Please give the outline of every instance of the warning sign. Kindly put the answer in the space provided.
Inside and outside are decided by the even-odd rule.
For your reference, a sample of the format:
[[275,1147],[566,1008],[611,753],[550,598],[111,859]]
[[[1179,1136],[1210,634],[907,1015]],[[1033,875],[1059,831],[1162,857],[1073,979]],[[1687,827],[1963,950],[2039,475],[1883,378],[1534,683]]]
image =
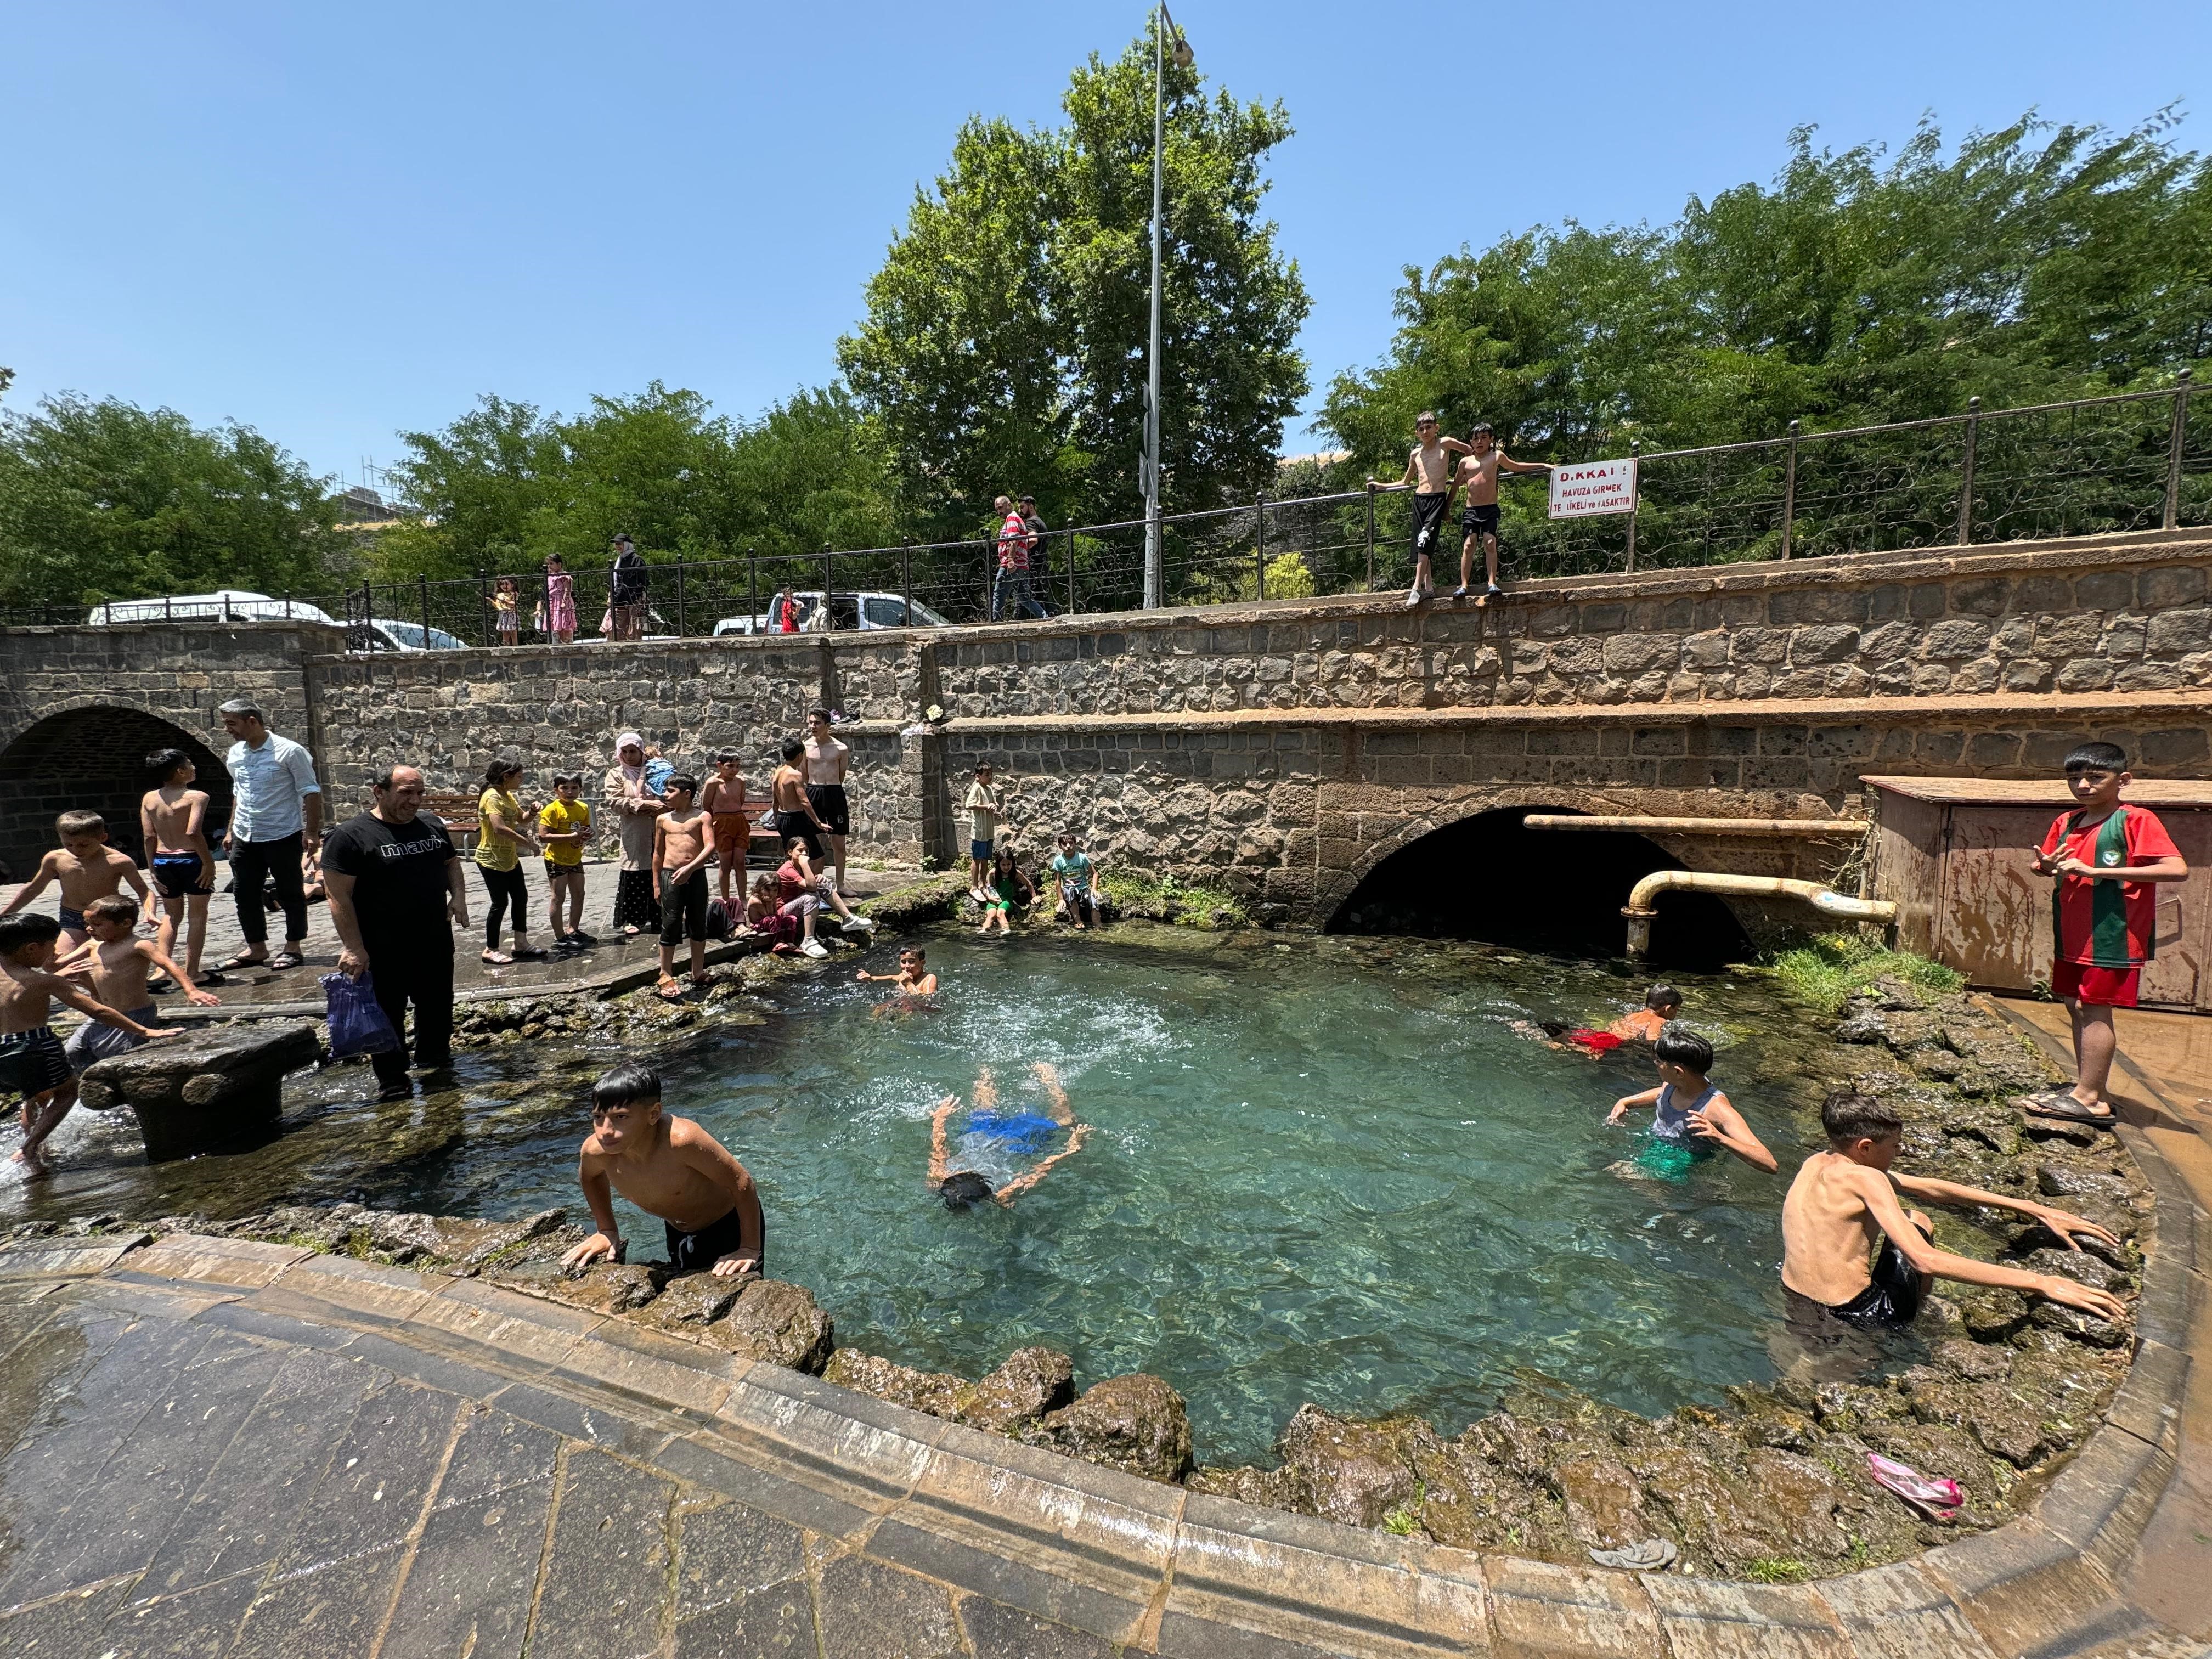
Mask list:
[[1550,474],[1549,517],[1554,520],[1632,512],[1637,505],[1637,460],[1632,458],[1560,465]]

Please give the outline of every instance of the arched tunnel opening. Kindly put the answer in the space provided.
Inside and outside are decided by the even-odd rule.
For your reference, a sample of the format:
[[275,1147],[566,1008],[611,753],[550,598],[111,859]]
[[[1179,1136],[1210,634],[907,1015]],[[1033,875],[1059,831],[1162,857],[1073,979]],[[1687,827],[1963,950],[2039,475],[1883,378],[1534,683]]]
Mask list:
[[[1533,812],[1571,812],[1573,809],[1536,806],[1484,812],[1439,829],[1388,856],[1361,881],[1328,922],[1328,932],[1472,939],[1564,955],[1617,957],[1625,951],[1626,924],[1621,912],[1637,880],[1653,872],[1686,867],[1645,836],[1626,831],[1530,830],[1522,821]],[[1655,965],[1709,971],[1753,954],[1751,939],[1722,899],[1706,894],[1672,893],[1660,900],[1661,919],[1653,929],[1651,959]]]
[[173,724],[136,709],[105,707],[70,710],[35,722],[0,752],[0,874],[11,880],[28,879],[46,851],[57,845],[53,821],[62,811],[82,809],[100,812],[106,822],[110,844],[143,860],[137,805],[152,782],[145,766],[148,756],[161,749],[176,748],[189,755],[198,769],[196,785],[211,796],[206,820],[211,845],[228,819],[232,793],[224,766],[205,744]]

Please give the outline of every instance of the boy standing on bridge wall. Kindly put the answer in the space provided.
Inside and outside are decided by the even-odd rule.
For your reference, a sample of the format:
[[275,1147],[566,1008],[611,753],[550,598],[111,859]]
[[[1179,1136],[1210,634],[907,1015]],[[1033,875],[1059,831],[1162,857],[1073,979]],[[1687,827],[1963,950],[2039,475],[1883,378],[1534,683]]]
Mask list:
[[1443,534],[1455,463],[1449,457],[1473,453],[1470,446],[1448,435],[1440,437],[1437,418],[1433,411],[1423,410],[1416,418],[1417,445],[1411,450],[1406,471],[1396,483],[1384,484],[1371,476],[1367,482],[1369,489],[1392,491],[1413,488],[1410,526],[1415,570],[1405,604],[1408,610],[1435,596],[1431,560]]

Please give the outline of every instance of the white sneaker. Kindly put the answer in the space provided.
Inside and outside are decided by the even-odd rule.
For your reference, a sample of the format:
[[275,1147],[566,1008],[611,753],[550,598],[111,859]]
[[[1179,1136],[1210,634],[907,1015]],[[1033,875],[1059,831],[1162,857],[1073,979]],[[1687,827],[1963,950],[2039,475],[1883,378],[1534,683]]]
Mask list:
[[1416,587],[1408,591],[1403,607],[1409,610],[1419,607],[1424,598],[1422,591]]
[[800,947],[801,955],[817,959],[827,957],[830,954],[817,939],[810,939],[804,941]]
[[844,924],[848,928],[856,928],[865,932],[872,932],[877,925],[871,917],[855,915]]

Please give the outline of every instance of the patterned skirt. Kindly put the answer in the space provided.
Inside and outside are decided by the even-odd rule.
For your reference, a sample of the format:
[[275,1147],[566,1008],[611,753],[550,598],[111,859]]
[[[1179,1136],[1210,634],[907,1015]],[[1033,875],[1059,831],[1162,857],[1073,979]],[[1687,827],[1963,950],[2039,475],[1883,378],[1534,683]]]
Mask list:
[[633,925],[644,931],[657,931],[661,925],[661,911],[651,870],[624,870],[618,872],[612,919],[617,929]]

